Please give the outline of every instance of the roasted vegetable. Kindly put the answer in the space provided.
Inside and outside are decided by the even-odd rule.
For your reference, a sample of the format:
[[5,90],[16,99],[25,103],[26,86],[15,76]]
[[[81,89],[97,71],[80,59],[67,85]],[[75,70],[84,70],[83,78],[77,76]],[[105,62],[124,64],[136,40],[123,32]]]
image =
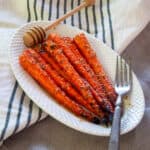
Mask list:
[[96,56],[96,54],[92,48],[85,35],[84,34],[80,34],[74,37],[74,41],[82,54],[86,59],[86,60],[89,64],[95,73],[99,81],[105,90],[107,94],[107,95],[113,104],[114,104],[116,100],[116,96],[117,96],[113,87],[105,72],[103,67],[99,61],[98,60]]
[[70,63],[66,56],[63,53],[62,49],[57,45],[54,42],[50,41],[46,41],[44,44],[44,48],[57,62],[63,71],[64,75],[65,73],[65,77],[67,77],[68,81],[70,81],[73,86],[77,88],[76,89],[80,92],[83,97],[90,105],[90,106],[98,112],[101,110],[101,109],[94,98],[89,88],[90,87],[86,85],[83,80],[78,73],[73,67]]
[[[85,108],[89,110],[97,115],[102,118],[104,117],[104,113],[102,111],[98,112],[97,112],[93,109],[92,108],[87,101],[83,99],[81,95],[73,88],[71,84],[67,81],[60,75],[59,74],[55,69],[54,67],[53,69],[49,63],[49,66],[41,56],[42,55],[44,54],[44,57],[47,53],[42,52],[35,50],[35,51],[31,49],[27,51],[29,54],[37,60],[39,64],[49,75],[55,82],[59,87],[63,89],[66,93],[78,103],[85,107]],[[51,56],[47,56],[46,59],[47,60],[49,61],[49,57]],[[55,67],[59,66],[56,63]]]
[[19,57],[19,61],[22,67],[38,82],[50,95],[54,97],[56,101],[63,105],[68,109],[74,113],[78,116],[79,116],[83,117],[92,122],[98,124],[100,123],[100,119],[94,115],[94,114],[83,108],[83,107],[76,103],[71,99],[67,96],[66,96],[65,92],[58,87],[55,83],[54,81],[47,73],[40,63],[33,57],[32,56],[28,51],[29,50],[27,50],[22,53],[23,54]]
[[[99,83],[98,79],[97,78],[94,73],[90,67],[87,68],[87,63],[82,60],[85,60],[80,58],[82,58],[81,56],[79,57],[76,56],[73,51],[77,51],[75,45],[68,39],[70,38],[62,38],[57,34],[50,34],[48,38],[48,39],[53,41],[58,47],[60,47],[73,66],[79,74],[85,78],[93,88],[94,91],[95,89],[96,96],[97,94],[96,98],[95,98],[102,108],[108,111],[113,112],[113,108],[111,104],[106,95],[106,94]],[[84,68],[85,64],[86,66]]]

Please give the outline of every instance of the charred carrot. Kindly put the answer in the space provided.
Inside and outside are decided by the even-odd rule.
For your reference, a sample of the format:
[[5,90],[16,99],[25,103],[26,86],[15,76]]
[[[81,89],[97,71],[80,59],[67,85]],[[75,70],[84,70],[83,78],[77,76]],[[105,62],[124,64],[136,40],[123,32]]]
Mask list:
[[57,62],[62,69],[65,74],[67,77],[67,78],[76,89],[80,92],[83,97],[90,105],[90,106],[98,112],[99,112],[101,108],[99,106],[95,100],[88,86],[85,85],[84,82],[80,76],[73,67],[70,63],[66,56],[63,54],[62,49],[59,48],[54,42],[50,41],[46,41],[44,44],[45,46],[45,50],[48,51]]
[[[56,72],[66,79],[67,81],[67,78],[65,74],[66,73],[63,73],[62,69],[60,67],[56,61],[55,63],[55,60],[49,55],[48,54],[48,53],[43,51],[39,51],[40,56],[48,63],[52,66],[52,68],[56,70]],[[98,98],[98,97],[94,90],[92,90],[91,86],[90,89],[93,95],[97,100]],[[100,109],[100,113],[99,111],[96,110],[98,109],[94,110],[94,113],[98,115],[99,117],[99,114],[103,114],[103,111],[102,113]],[[108,109],[110,110],[109,106]],[[108,114],[107,116],[109,116]]]
[[81,59],[74,54],[72,50],[76,48],[68,38],[63,39],[57,34],[51,34],[49,35],[49,39],[50,39],[58,45],[62,50],[69,60],[76,70],[85,78],[94,89],[97,94],[95,95],[97,95],[96,99],[99,104],[104,108],[102,109],[107,109],[109,111],[113,112],[113,108],[106,95],[99,83],[96,76],[95,76],[94,72],[90,70],[90,66],[88,69],[88,72],[87,70],[83,65],[83,61],[81,61]]
[[96,83],[97,78],[96,80],[94,74],[91,74],[91,72],[87,71],[84,67],[81,60],[79,59],[81,58],[75,57],[77,56],[73,53],[72,49],[73,51],[74,48],[70,41],[68,40],[70,39],[63,39],[59,36],[56,34],[51,34],[49,35],[49,39],[50,39],[54,42],[60,47],[71,63],[78,72],[93,86],[93,88],[99,92],[101,92],[101,96],[102,94],[104,98],[104,92],[103,94],[99,88],[99,85],[97,81]]
[[78,103],[85,107],[87,109],[99,116],[102,117],[104,116],[103,112],[97,112],[93,109],[92,108],[82,97],[72,86],[72,85],[56,72],[54,68],[53,68],[45,62],[45,60],[41,57],[39,53],[31,49],[30,48],[27,52],[33,57],[37,60],[39,64],[50,76],[56,83],[59,87],[60,87],[69,95]]
[[83,56],[84,56],[91,67],[95,73],[100,83],[102,83],[103,86],[108,95],[109,99],[113,102],[111,103],[115,103],[116,99],[116,94],[114,89],[112,85],[105,72],[103,67],[98,60],[94,51],[90,45],[90,44],[87,39],[85,35],[84,34],[80,34],[76,36],[75,35],[74,41],[78,47]]
[[84,117],[86,119],[92,122],[99,124],[100,122],[99,118],[97,117],[93,114],[76,103],[68,97],[66,95],[55,83],[50,77],[37,62],[34,58],[25,51],[24,51],[22,55],[19,58],[20,63],[23,68],[41,85],[49,94],[55,98],[55,100],[77,115],[78,116]]
[[111,113],[114,113],[114,107],[111,105],[112,104],[104,99],[101,99],[97,92],[95,91],[91,85],[89,85],[89,84],[85,79],[84,82],[87,86],[89,86],[92,93],[95,99],[99,102],[101,102],[101,103],[103,107],[102,106],[103,110],[104,110]]
[[[44,52],[38,51],[40,52],[38,52],[43,59],[49,64],[53,67],[51,68],[54,68],[57,72],[59,74],[62,76],[64,76],[64,75],[61,68],[60,67],[57,63],[46,51]],[[67,77],[64,78],[67,79]]]
[[[40,56],[48,63],[54,68],[52,69],[55,69],[58,74],[59,74],[66,79],[67,82],[67,78],[65,74],[65,72],[64,74],[62,70],[56,61],[46,52],[42,51],[43,52],[39,51]],[[98,114],[102,114],[104,113],[100,110],[95,109],[95,111],[94,109],[95,114],[100,115]],[[97,98],[94,94],[94,91],[91,91],[95,98],[96,97]]]
[[56,70],[57,72],[58,73],[62,76],[67,80],[67,78],[63,72],[61,68],[58,64],[49,53],[45,50],[44,49],[44,45],[41,46],[39,47],[40,46],[34,47],[34,51],[35,49],[45,61],[52,66],[52,68]]

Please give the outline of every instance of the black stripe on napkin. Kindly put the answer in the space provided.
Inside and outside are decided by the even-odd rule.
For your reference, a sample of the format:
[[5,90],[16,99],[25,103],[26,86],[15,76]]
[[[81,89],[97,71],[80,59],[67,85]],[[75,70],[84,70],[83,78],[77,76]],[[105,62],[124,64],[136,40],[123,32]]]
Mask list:
[[27,18],[27,22],[30,22],[31,21],[31,17],[30,4],[29,0],[27,0],[27,16],[28,14]]
[[28,127],[30,125],[32,114],[33,104],[32,100],[30,100],[29,105],[29,110],[28,115],[27,122],[25,127]]
[[94,23],[95,35],[97,37],[98,30],[97,26],[96,15],[95,8],[95,4],[93,7],[92,5],[92,10]]
[[86,7],[85,10],[85,15],[87,28],[86,30],[89,34],[90,33],[89,22],[88,11],[88,7]]
[[[67,8],[67,0],[64,0],[64,14],[66,14]],[[65,25],[66,23],[66,18],[64,21]]]
[[31,19],[31,14],[30,9],[29,0],[27,0],[27,8],[28,16],[27,21],[28,23]]
[[[81,12],[79,10],[78,15],[79,28],[82,29],[81,18]],[[80,5],[81,1],[82,0],[78,0],[78,5]]]
[[59,18],[59,10],[60,0],[57,0],[56,9],[57,7],[56,14],[56,18]]
[[44,18],[44,10],[45,0],[42,0],[41,11],[41,20],[45,19]]
[[52,0],[49,0],[49,15],[48,20],[51,20],[52,12]]
[[42,115],[42,110],[39,108],[38,116],[37,121],[39,121],[41,119]]
[[110,32],[111,42],[111,46],[113,50],[114,48],[114,38],[113,31],[112,22],[110,8],[110,0],[107,0],[107,10],[109,23]]
[[34,0],[33,8],[34,10],[35,20],[38,20],[37,9],[36,11],[37,0]]
[[[71,18],[71,25],[74,26],[74,15],[72,15]],[[74,7],[74,0],[71,0],[71,11]]]
[[9,102],[7,114],[4,127],[1,134],[0,139],[0,141],[4,139],[7,128],[10,120],[11,110],[15,95],[18,85],[17,81],[16,80],[11,96]]
[[22,108],[25,95],[24,91],[23,91],[20,99],[19,110],[18,109],[17,119],[14,131],[13,130],[13,134],[16,133],[17,129],[19,128],[21,115],[22,111]]
[[105,33],[105,26],[104,21],[103,8],[103,0],[100,0],[100,8],[99,6],[100,10],[101,19],[102,33],[102,37],[104,44],[106,42]]

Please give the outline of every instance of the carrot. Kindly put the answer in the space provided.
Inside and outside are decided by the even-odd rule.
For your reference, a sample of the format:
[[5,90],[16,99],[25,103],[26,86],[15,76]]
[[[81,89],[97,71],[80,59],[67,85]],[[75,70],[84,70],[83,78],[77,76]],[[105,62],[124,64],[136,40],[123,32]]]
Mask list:
[[[93,109],[92,108],[82,97],[72,86],[72,85],[56,72],[54,68],[53,68],[45,62],[45,61],[40,55],[40,54],[35,51],[31,49],[30,48],[27,52],[38,61],[42,68],[44,68],[44,69],[56,83],[59,87],[60,87],[70,96],[77,102],[83,106],[87,109],[99,116],[102,117],[104,116],[104,113],[102,112],[97,112]],[[42,53],[43,55],[43,52]]]
[[90,45],[90,44],[87,39],[85,35],[84,34],[80,34],[74,37],[74,41],[78,47],[80,51],[87,61],[95,73],[99,81],[103,86],[103,87],[105,90],[109,98],[113,104],[114,104],[116,100],[116,96],[117,96],[113,87],[105,72],[103,67],[99,61],[98,60],[94,51]]
[[55,69],[57,73],[65,78],[65,80],[67,80],[68,82],[66,75],[65,75],[60,67],[56,61],[45,51],[46,52],[41,52],[43,53],[39,52],[39,53],[42,58],[50,65],[51,65],[53,69]]
[[92,108],[96,110],[98,113],[101,109],[93,97],[93,96],[88,86],[85,85],[84,82],[80,76],[73,67],[70,63],[69,61],[63,53],[62,51],[54,42],[50,41],[46,41],[44,44],[45,50],[51,54],[51,55],[57,62],[62,69],[64,73],[67,78],[72,84],[81,94],[86,101],[90,104]]
[[[64,74],[57,62],[55,62],[55,60],[49,55],[48,54],[48,53],[43,51],[39,51],[40,56],[48,63],[52,66],[52,68],[56,70],[56,72],[65,78],[67,82],[67,79],[65,75],[65,72]],[[101,112],[97,111],[97,109],[93,111],[91,109],[91,111],[99,116],[99,114],[103,114],[103,112],[99,111]],[[97,94],[95,94],[94,90],[92,90],[91,86],[90,89],[95,98],[98,98]],[[109,119],[112,115],[113,114],[108,114],[106,115],[104,115]],[[112,119],[108,120],[111,122],[112,122]],[[106,114],[106,112],[104,113]]]
[[79,59],[81,58],[75,57],[77,56],[73,53],[72,49],[74,49],[73,45],[72,45],[68,39],[63,39],[59,36],[56,34],[50,34],[49,36],[49,40],[51,38],[52,41],[56,43],[56,45],[58,45],[61,49],[62,47],[62,49],[64,53],[67,57],[76,70],[91,84],[91,87],[92,85],[94,89],[101,93],[101,96],[102,94],[104,98],[105,97],[104,94],[106,93],[102,93],[102,91],[103,90],[99,89],[99,83],[95,81],[97,80],[94,75],[94,74],[86,70],[82,64],[81,60]]
[[98,124],[100,123],[100,119],[96,116],[87,110],[85,109],[81,106],[73,101],[73,100],[66,96],[66,94],[60,89],[46,72],[32,56],[27,53],[27,51],[24,51],[22,55],[19,58],[20,63],[23,68],[41,85],[49,94],[55,98],[55,100],[64,106],[78,116],[84,117],[86,119],[94,123]]
[[108,100],[107,102],[104,98],[103,101],[98,94],[93,88],[93,87],[89,85],[89,83],[85,80],[84,79],[85,84],[90,87],[90,89],[94,97],[97,101],[101,102],[101,103],[103,107],[102,106],[103,110],[106,110],[107,112],[114,113],[114,108]]
[[[106,109],[111,112],[113,112],[113,108],[111,104],[107,98],[107,97],[101,86],[100,86],[98,81],[97,78],[94,73],[90,67],[89,68],[85,68],[83,65],[83,60],[82,62],[80,58],[82,58],[83,57],[78,57],[74,54],[72,50],[76,51],[75,50],[76,48],[69,39],[70,38],[62,38],[57,34],[50,34],[48,38],[49,39],[50,39],[54,42],[60,47],[71,63],[75,68],[89,83],[94,89],[97,94],[96,99],[99,104],[105,109]],[[84,65],[86,63],[85,61]]]
[[67,80],[67,78],[63,72],[61,68],[58,64],[49,53],[45,50],[44,49],[45,47],[43,43],[41,46],[38,46],[34,47],[34,51],[35,49],[39,54],[46,62],[52,66],[52,68],[56,70],[57,72],[58,73],[62,76]]

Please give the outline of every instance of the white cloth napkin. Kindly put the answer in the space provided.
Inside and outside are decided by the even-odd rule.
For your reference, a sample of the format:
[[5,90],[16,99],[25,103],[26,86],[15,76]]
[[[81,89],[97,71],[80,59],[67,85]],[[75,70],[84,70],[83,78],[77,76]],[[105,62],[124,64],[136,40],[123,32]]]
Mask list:
[[[11,38],[12,34],[14,33],[15,29],[24,23],[35,20],[54,20],[75,7],[81,3],[81,0],[16,0],[0,0],[0,141],[4,140],[11,135],[16,133],[47,116],[47,115],[30,100],[22,90],[15,79],[10,67],[8,59],[8,54],[9,45]],[[121,53],[130,42],[137,36],[150,20],[150,0],[136,0],[132,1],[120,0],[96,0],[95,6],[84,9],[80,12],[71,17],[63,22],[80,28],[92,34],[104,42],[113,49]]]

